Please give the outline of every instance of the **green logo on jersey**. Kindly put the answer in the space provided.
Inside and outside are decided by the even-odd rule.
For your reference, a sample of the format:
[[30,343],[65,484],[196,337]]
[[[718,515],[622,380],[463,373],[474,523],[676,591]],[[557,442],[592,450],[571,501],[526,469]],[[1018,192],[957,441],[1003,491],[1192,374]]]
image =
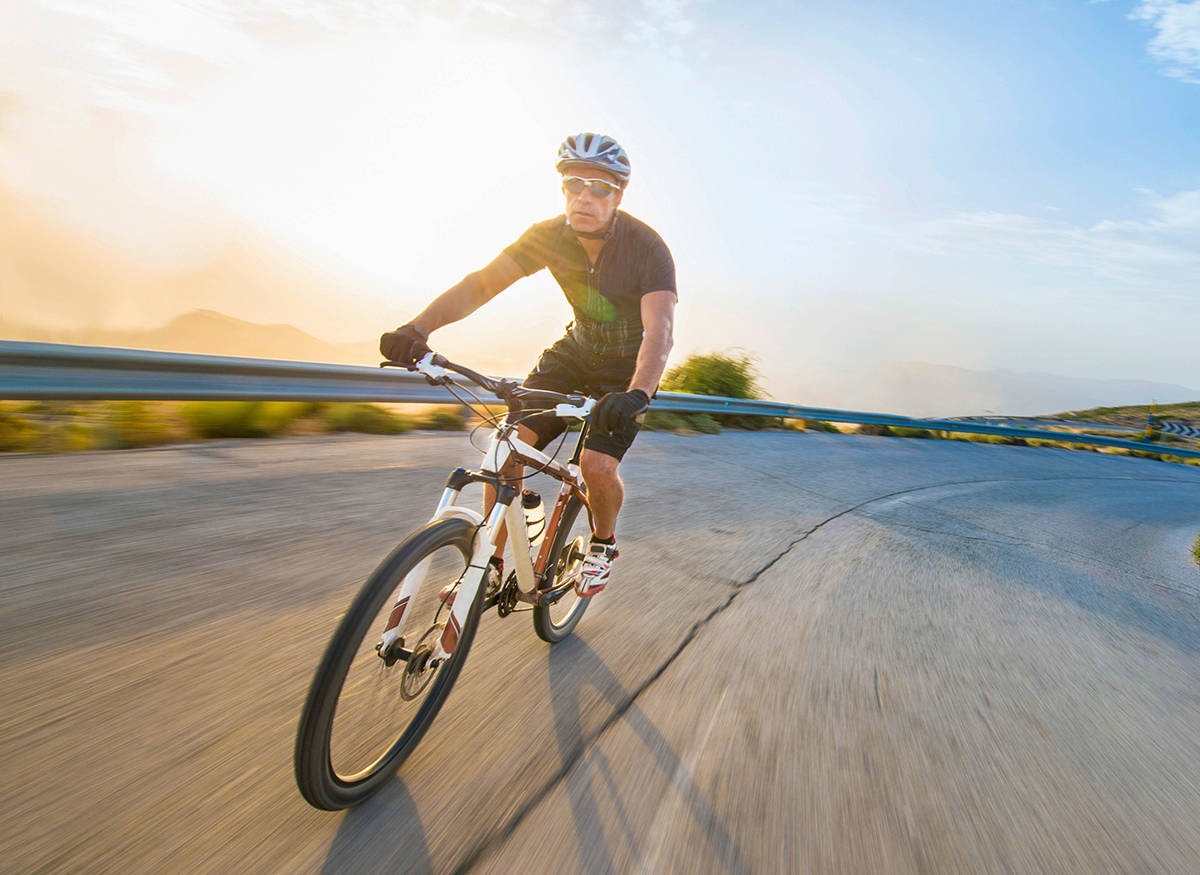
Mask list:
[[607,323],[615,321],[617,317],[617,311],[614,303],[604,296],[587,281],[576,284],[572,283],[569,287],[564,287],[564,293],[576,312],[596,322]]

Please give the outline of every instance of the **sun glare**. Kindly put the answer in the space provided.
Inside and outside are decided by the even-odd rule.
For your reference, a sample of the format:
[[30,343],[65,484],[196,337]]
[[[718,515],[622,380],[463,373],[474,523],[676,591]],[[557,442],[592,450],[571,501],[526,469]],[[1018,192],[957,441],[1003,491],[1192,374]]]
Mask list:
[[391,283],[402,280],[442,286],[495,252],[531,222],[560,208],[549,166],[559,129],[538,108],[556,103],[544,74],[547,58],[527,57],[519,64],[488,46],[423,31],[402,41],[378,39],[277,56],[253,74],[208,95],[196,114],[159,141],[155,157],[172,173],[201,184],[270,233],[304,245],[344,270]]

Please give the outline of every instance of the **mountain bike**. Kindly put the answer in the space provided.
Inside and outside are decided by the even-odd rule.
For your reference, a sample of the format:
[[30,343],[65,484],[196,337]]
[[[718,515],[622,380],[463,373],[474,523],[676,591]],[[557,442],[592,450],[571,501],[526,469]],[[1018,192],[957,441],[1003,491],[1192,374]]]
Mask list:
[[[452,371],[494,395],[508,406],[505,418],[485,418],[494,427],[479,471],[453,470],[430,521],[402,542],[367,579],[334,632],[311,683],[298,728],[294,757],[296,782],[303,796],[312,806],[332,811],[356,805],[381,787],[414,750],[433,722],[463,667],[483,611],[494,607],[500,617],[529,610],[537,635],[552,645],[573,633],[589,602],[577,592],[592,529],[590,508],[579,465],[594,399],[523,387],[515,381],[492,379],[431,352],[412,368],[467,403],[463,391],[482,404],[478,395],[449,375]],[[517,437],[517,427],[530,410],[581,421],[575,450],[565,466]],[[507,479],[500,473],[514,460],[561,483],[552,511],[539,514],[541,499],[532,490],[519,490],[524,478]],[[458,503],[465,486],[481,482],[495,495],[485,513]],[[512,569],[503,579],[490,561],[506,535],[513,558]]]

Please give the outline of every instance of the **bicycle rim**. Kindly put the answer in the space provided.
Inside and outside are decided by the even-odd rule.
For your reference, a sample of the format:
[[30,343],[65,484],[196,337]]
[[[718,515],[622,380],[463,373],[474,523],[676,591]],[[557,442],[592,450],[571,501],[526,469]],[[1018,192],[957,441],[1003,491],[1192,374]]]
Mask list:
[[[451,519],[429,524],[398,547],[367,581],[340,624],[317,671],[301,721],[296,750],[296,780],[305,798],[316,807],[330,809],[349,807],[370,795],[404,762],[430,727],[464,663],[478,622],[482,593],[475,599],[452,657],[433,668],[425,659],[451,612],[439,599],[440,589],[460,583],[468,572],[474,527],[462,519]],[[424,569],[423,583],[405,608],[399,628],[401,637],[386,655],[402,654],[393,659],[383,659],[377,647],[394,611],[399,588],[406,575]]]
[[[564,581],[578,576],[591,534],[590,522],[582,502],[576,497],[572,497],[564,509],[548,559],[547,567],[553,571],[552,587],[557,587]],[[555,604],[536,607],[533,612],[535,630],[539,637],[550,643],[557,643],[571,634],[587,608],[589,599],[580,598],[572,586]]]

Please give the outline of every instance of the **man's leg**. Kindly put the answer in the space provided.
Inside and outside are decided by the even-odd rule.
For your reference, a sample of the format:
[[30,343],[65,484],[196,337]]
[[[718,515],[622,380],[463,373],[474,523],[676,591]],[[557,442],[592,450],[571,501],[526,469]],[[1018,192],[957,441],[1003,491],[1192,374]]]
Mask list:
[[596,450],[585,449],[580,460],[581,471],[587,487],[594,525],[593,535],[583,565],[583,574],[576,590],[583,596],[591,596],[603,590],[607,584],[612,563],[619,555],[615,543],[615,523],[624,498],[623,484],[618,474],[619,459]]
[[614,537],[615,523],[623,502],[624,494],[623,484],[618,473],[619,460],[609,455],[593,450],[585,448],[581,456],[580,465],[583,478],[586,484],[594,521],[594,536],[602,541]]

